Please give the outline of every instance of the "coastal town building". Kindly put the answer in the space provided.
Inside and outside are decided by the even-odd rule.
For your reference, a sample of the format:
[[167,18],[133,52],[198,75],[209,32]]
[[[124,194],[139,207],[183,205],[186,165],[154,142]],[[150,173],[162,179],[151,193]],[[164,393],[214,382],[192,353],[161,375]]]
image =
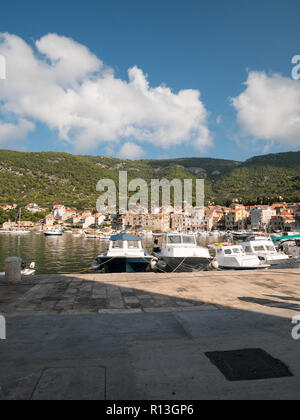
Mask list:
[[[239,202],[235,202],[228,207],[213,205],[205,207],[194,207],[179,211],[179,207],[166,206],[162,208],[158,207],[153,207],[150,212],[140,206],[138,212],[127,211],[127,213],[118,216],[110,214],[95,213],[89,209],[82,211],[58,203],[54,204],[50,213],[45,216],[43,220],[37,223],[40,227],[46,230],[58,225],[62,228],[71,228],[90,229],[96,227],[103,229],[126,230],[139,232],[144,231],[151,231],[158,233],[173,231],[184,232],[192,232],[220,230],[248,230],[272,232],[291,232],[300,231],[300,203],[277,203],[270,205],[245,206]],[[43,209],[37,204],[29,203],[26,207],[27,211],[37,214]],[[14,209],[13,205],[4,204],[0,206],[3,210],[8,211]],[[4,226],[9,229],[16,225],[16,221],[8,221]],[[34,223],[27,227],[37,227]]]
[[39,204],[34,203],[29,203],[26,207],[25,206],[26,210],[32,213],[39,213],[44,211],[46,210],[38,205]]
[[269,223],[269,230],[274,232],[278,231],[283,232],[290,232],[299,231],[300,229],[300,219],[299,214],[297,209],[295,213],[285,208],[280,210],[282,211],[281,212],[275,216],[271,218],[270,222]]
[[1,204],[0,207],[5,211],[7,211],[12,210],[17,208],[19,206],[16,204],[11,205],[9,204]]
[[226,214],[225,219],[225,226],[227,230],[242,230],[247,229],[247,228],[250,223],[250,213],[243,205],[237,204],[232,204],[230,207],[231,210]]
[[9,221],[4,223],[3,222],[2,229],[7,230],[9,230],[19,228],[24,228],[28,229],[38,227],[40,227],[40,223],[33,222],[29,221],[25,221],[17,222],[13,221]]
[[138,231],[143,230],[151,230],[154,232],[167,232],[170,227],[170,214],[164,214],[160,213],[158,214],[130,214],[121,217],[120,221],[122,225],[122,229],[126,229]]
[[52,213],[47,215],[46,216],[44,220],[44,223],[46,227],[52,227],[54,224],[56,219],[55,218]]
[[272,218],[272,217],[276,216],[276,210],[271,207],[267,206],[255,206],[255,207],[251,209],[251,229],[255,230],[257,229],[261,229],[265,230],[267,229]]
[[61,219],[63,215],[64,215],[66,211],[66,207],[63,205],[58,204],[54,204],[53,206],[52,215],[56,218],[57,218]]

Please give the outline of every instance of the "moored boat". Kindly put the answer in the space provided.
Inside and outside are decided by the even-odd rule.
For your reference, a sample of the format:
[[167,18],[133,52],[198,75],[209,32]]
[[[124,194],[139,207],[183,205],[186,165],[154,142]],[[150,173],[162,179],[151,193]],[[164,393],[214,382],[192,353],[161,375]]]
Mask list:
[[247,255],[243,249],[242,245],[235,245],[227,243],[215,243],[217,244],[210,245],[209,248],[212,256],[217,262],[220,269],[244,270],[248,270],[269,268],[271,266],[269,264],[265,264],[255,255]]
[[119,234],[111,236],[110,241],[109,249],[106,253],[99,256],[93,263],[92,268],[96,270],[103,270],[107,273],[120,273],[125,272],[129,273],[142,272],[146,271],[153,259],[153,257],[147,254],[142,247],[142,240],[140,236],[135,234]]
[[250,237],[247,241],[240,244],[244,250],[247,255],[255,255],[262,261],[267,264],[269,264],[273,267],[275,266],[279,266],[283,268],[285,264],[289,261],[290,257],[282,252],[278,252],[275,247],[274,243],[270,237],[264,237],[260,236],[258,237]]
[[44,234],[46,237],[55,236],[62,236],[63,234],[63,232],[59,229],[53,229],[53,230],[44,232]]
[[212,259],[207,248],[197,246],[196,238],[195,235],[174,233],[163,235],[162,244],[160,251],[153,254],[157,259],[157,264],[152,268],[156,271],[177,272],[185,272],[200,271],[206,269],[212,261]]
[[101,239],[102,236],[102,232],[96,231],[94,232],[90,231],[86,231],[88,232],[84,232],[85,238],[90,239]]

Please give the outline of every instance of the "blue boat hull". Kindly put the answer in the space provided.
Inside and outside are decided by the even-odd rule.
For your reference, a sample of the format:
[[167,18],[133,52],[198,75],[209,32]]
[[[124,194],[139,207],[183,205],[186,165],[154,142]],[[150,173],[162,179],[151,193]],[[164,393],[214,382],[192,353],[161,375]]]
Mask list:
[[135,258],[121,257],[117,257],[112,259],[109,257],[98,257],[95,263],[96,266],[99,266],[97,270],[103,270],[104,268],[105,273],[130,273],[145,272],[149,266],[152,259],[151,257]]

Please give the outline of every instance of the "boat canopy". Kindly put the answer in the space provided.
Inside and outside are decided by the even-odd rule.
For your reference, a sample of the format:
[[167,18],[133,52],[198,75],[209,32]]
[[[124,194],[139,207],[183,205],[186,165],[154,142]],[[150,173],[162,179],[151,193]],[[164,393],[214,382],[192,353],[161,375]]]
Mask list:
[[274,243],[278,242],[285,239],[288,240],[300,239],[300,234],[296,235],[283,236],[279,237],[273,237],[272,239]]
[[110,240],[113,241],[140,241],[142,240],[140,236],[135,234],[119,234],[111,236]]

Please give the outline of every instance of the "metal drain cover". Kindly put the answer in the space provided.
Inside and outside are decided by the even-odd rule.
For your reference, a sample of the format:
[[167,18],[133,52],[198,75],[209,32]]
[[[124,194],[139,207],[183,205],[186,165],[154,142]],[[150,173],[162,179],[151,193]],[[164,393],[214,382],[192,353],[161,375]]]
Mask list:
[[208,358],[221,372],[227,380],[232,381],[254,380],[265,379],[289,377],[293,376],[288,367],[281,361],[272,357],[268,353],[261,349],[242,349],[244,350],[208,352],[205,354]]

